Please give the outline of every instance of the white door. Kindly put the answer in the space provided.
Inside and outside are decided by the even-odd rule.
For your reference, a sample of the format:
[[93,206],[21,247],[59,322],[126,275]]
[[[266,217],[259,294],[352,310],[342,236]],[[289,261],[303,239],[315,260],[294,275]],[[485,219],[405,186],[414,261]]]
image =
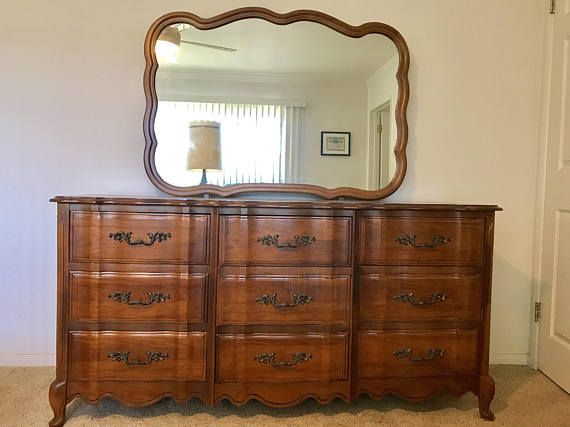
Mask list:
[[379,112],[380,118],[380,149],[381,155],[380,162],[381,166],[380,171],[380,187],[387,186],[391,179],[390,162],[390,125],[391,127],[390,118],[390,105],[389,103]]
[[547,127],[547,136],[542,247],[540,300],[542,304],[542,314],[539,328],[538,351],[538,368],[564,389],[570,392],[570,0],[558,0],[557,12],[549,19],[553,19],[549,96],[549,109]]

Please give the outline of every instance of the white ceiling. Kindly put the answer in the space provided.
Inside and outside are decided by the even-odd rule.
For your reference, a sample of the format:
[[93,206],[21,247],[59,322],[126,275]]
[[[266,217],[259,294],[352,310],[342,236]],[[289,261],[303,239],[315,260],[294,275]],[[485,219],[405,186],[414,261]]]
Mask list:
[[283,26],[275,25],[259,19],[250,19],[230,24],[220,28],[204,31],[188,26],[183,26],[182,39],[239,49],[237,52],[226,52],[192,45],[182,44],[178,51],[176,64],[160,64],[161,68],[170,71],[207,71],[251,74],[308,76],[335,79],[366,80],[391,57],[397,53],[394,44],[385,36],[374,34],[358,39],[347,37],[322,25],[308,22],[301,22]]

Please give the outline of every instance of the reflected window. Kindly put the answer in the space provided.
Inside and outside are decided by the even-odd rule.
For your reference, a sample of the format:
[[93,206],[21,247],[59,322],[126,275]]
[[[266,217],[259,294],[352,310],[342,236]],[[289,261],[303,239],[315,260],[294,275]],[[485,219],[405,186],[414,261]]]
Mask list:
[[222,186],[238,183],[277,183],[294,182],[298,173],[295,158],[304,130],[305,107],[284,105],[206,102],[183,102],[159,101],[155,124],[155,132],[159,143],[156,153],[156,162],[158,171],[165,180],[178,186],[190,186],[199,184],[202,172],[185,170],[189,145],[189,122],[201,120],[221,122],[222,172],[208,173],[208,183]]

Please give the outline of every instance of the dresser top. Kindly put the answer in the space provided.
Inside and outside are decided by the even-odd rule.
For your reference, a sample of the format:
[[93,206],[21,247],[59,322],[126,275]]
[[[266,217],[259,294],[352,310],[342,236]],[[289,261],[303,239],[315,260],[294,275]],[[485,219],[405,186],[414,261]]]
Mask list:
[[418,210],[481,211],[502,211],[500,207],[496,205],[444,204],[426,203],[392,203],[351,200],[316,200],[308,199],[304,200],[280,199],[241,199],[197,198],[178,198],[142,196],[84,195],[82,196],[56,196],[49,200],[57,203],[80,204],[125,205],[183,206],[218,207],[241,207],[290,208],[331,209],[347,209]]

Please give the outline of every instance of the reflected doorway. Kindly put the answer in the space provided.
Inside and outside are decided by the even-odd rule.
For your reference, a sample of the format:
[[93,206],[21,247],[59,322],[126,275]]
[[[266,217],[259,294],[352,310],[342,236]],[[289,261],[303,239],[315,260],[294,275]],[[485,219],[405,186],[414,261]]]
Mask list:
[[371,161],[370,168],[370,186],[380,188],[385,186],[390,182],[392,175],[390,157],[391,146],[390,135],[390,130],[391,126],[390,119],[391,106],[389,101],[371,111],[371,132],[370,151],[372,155],[369,157]]

